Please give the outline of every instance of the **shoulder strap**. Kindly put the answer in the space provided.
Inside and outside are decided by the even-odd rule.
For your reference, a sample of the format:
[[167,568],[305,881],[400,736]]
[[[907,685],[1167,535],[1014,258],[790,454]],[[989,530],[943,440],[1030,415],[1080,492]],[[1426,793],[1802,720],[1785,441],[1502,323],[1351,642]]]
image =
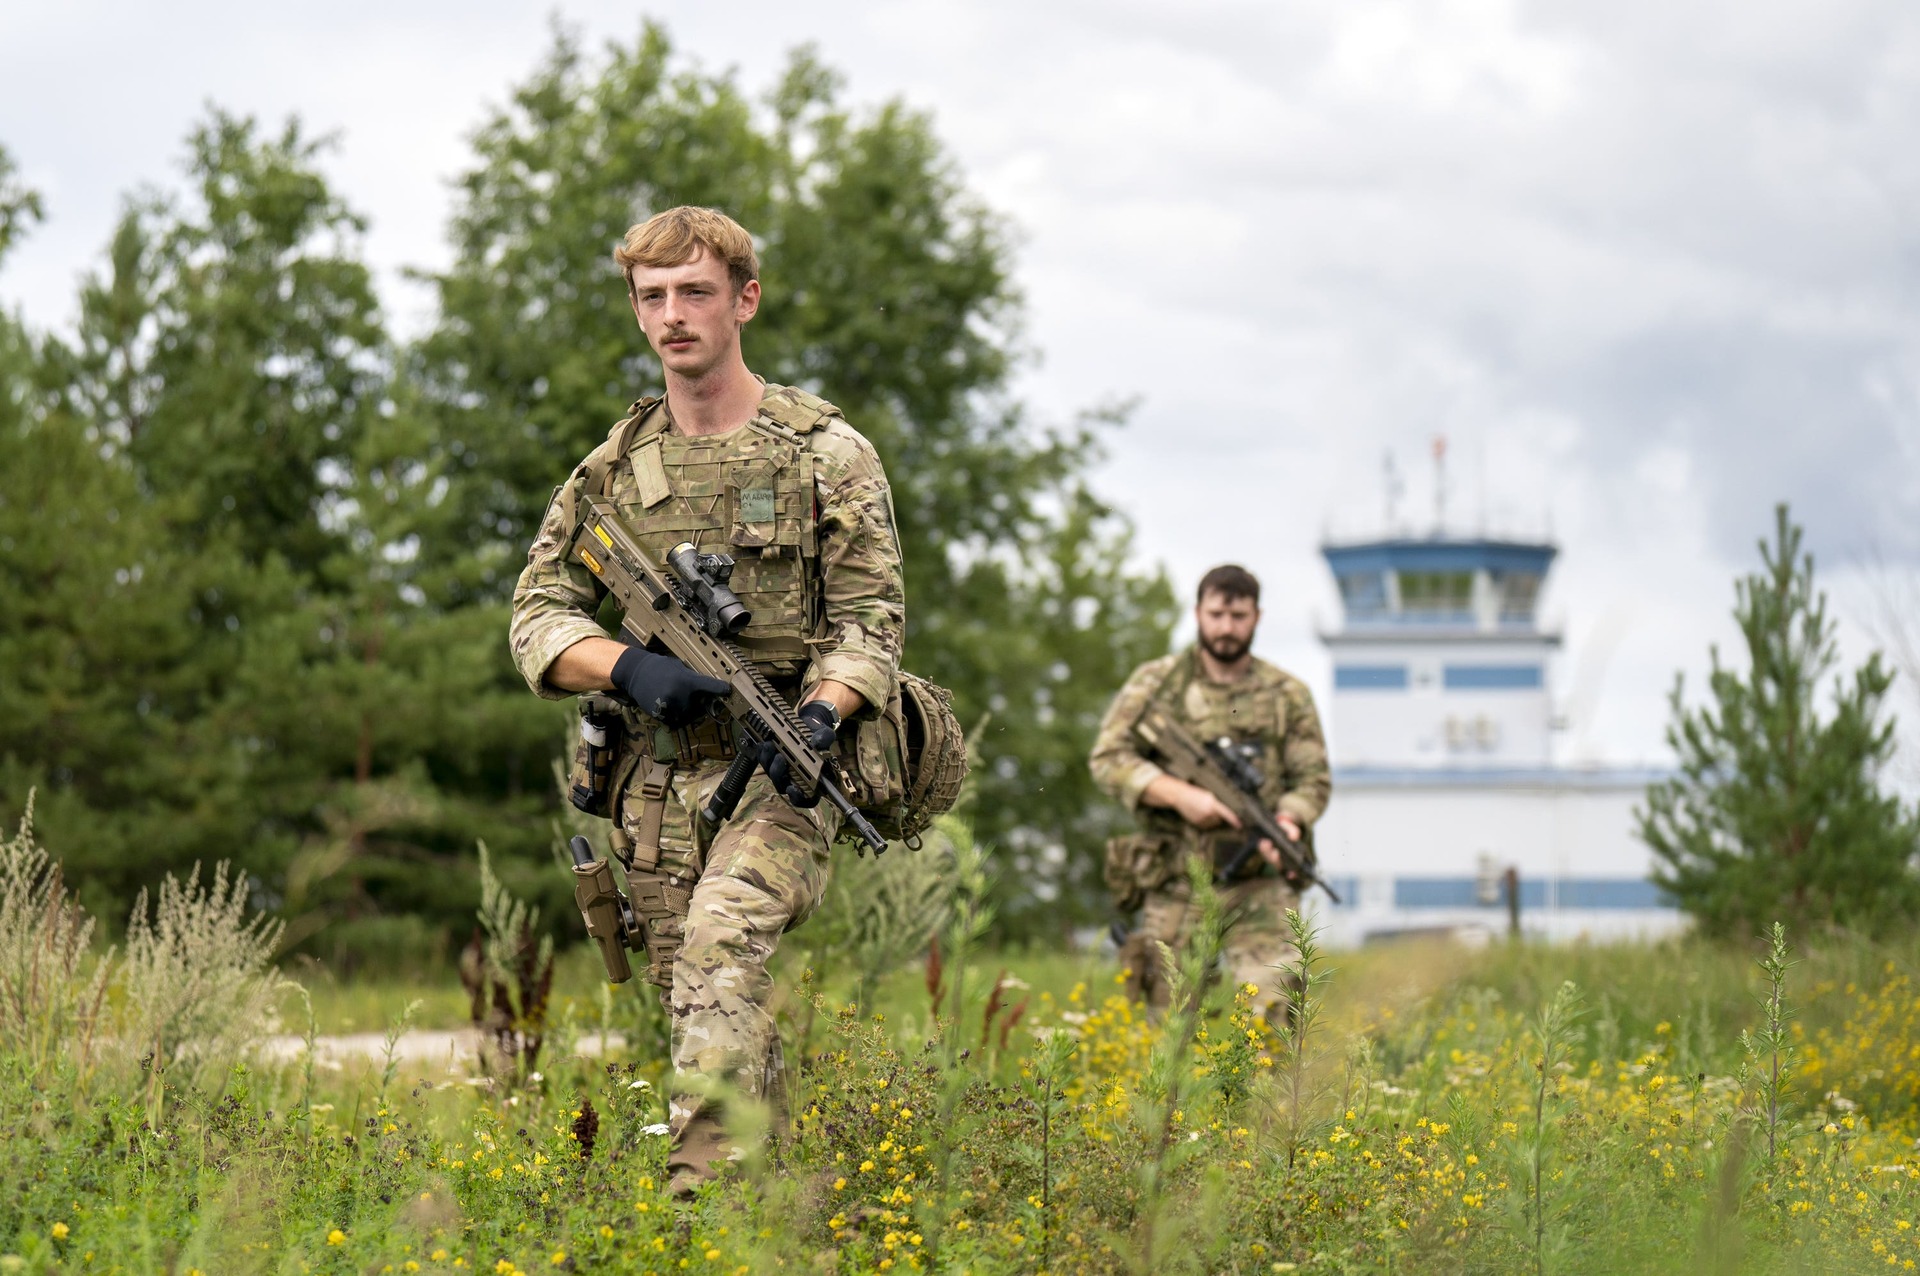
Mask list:
[[588,456],[582,467],[585,473],[584,490],[591,495],[604,498],[612,471],[623,463],[642,429],[650,424],[656,431],[664,425],[665,415],[654,411],[664,400],[659,398],[643,398],[630,405],[629,415],[617,423],[610,432],[607,441]]
[[1191,648],[1180,653],[1149,699],[1150,702],[1171,703],[1182,697],[1197,677],[1197,657]]
[[1168,704],[1182,696],[1194,680],[1196,660],[1190,650],[1179,653],[1142,703],[1134,721],[1136,728],[1151,707]]
[[[663,401],[656,398],[643,398],[630,405],[629,414],[614,425],[607,439],[589,454],[569,479],[556,490],[555,497],[560,503],[566,527],[574,527],[578,514],[578,497],[581,492],[598,497],[605,497],[612,470],[624,461],[637,434],[652,420],[656,429],[664,422],[664,414],[651,411]],[[576,489],[575,479],[581,480]]]

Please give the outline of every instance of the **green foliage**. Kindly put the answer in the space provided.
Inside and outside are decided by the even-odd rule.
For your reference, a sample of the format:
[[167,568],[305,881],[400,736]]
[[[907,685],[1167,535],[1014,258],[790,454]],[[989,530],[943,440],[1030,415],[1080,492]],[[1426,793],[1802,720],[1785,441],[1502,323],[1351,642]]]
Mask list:
[[882,857],[843,860],[835,866],[824,901],[806,927],[786,942],[840,968],[857,971],[856,999],[865,1002],[867,987],[889,972],[920,957],[946,927],[953,910],[964,850],[972,845],[968,824],[951,812],[935,821],[918,851],[896,845]]
[[38,193],[19,184],[15,176],[16,168],[11,156],[0,146],[0,259],[4,257],[14,241],[28,223],[39,220],[43,213],[43,205]]
[[1737,583],[1735,612],[1750,662],[1745,673],[1722,665],[1716,648],[1708,684],[1711,705],[1689,709],[1678,678],[1670,697],[1673,717],[1667,736],[1681,763],[1678,776],[1650,787],[1638,828],[1660,862],[1654,877],[1710,934],[1746,935],[1783,916],[1802,929],[1829,923],[1873,929],[1898,928],[1920,911],[1920,884],[1910,862],[1920,844],[1920,814],[1879,787],[1879,774],[1894,750],[1894,723],[1881,712],[1893,676],[1876,651],[1860,668],[1833,680],[1830,706],[1822,713],[1821,686],[1839,657],[1824,594],[1815,592],[1812,556],[1802,554],[1802,532],[1781,505],[1773,543],[1760,545],[1764,569]]
[[[17,602],[0,616],[0,796],[14,802],[38,784],[45,836],[64,850],[90,905],[113,916],[164,871],[231,857],[266,889],[290,923],[286,941],[342,956],[342,941],[408,914],[424,914],[442,935],[473,907],[472,844],[483,832],[499,837],[528,861],[541,849],[542,777],[557,734],[547,710],[527,696],[504,653],[498,614],[431,607],[420,580],[418,525],[431,513],[420,426],[390,383],[392,356],[357,242],[361,221],[333,195],[318,168],[320,149],[291,124],[276,136],[217,111],[189,142],[190,199],[142,198],[118,225],[103,273],[84,285],[79,329],[70,341],[0,344],[29,360],[0,407],[0,586]],[[521,869],[557,897],[565,886]]]
[[1287,982],[1292,991],[1284,1024],[1277,1026],[1279,1078],[1275,1100],[1275,1128],[1283,1133],[1285,1153],[1289,1169],[1295,1165],[1305,1136],[1312,1127],[1315,1107],[1320,1095],[1314,1082],[1316,1030],[1325,1009],[1325,986],[1333,978],[1333,971],[1326,967],[1317,929],[1296,910],[1288,908],[1285,915],[1295,954],[1285,967]]
[[1545,1272],[1550,1260],[1555,1268],[1570,1239],[1559,1225],[1564,1209],[1554,1198],[1565,1188],[1565,1169],[1550,1164],[1560,1143],[1560,1122],[1572,1106],[1564,1096],[1563,1080],[1573,1070],[1572,1053],[1579,1036],[1578,1022],[1583,1012],[1579,990],[1572,981],[1565,981],[1531,1024],[1533,1043],[1532,1123],[1517,1175],[1525,1194],[1521,1213],[1527,1227],[1534,1272]]
[[486,844],[479,845],[481,898],[474,939],[462,955],[461,976],[471,998],[471,1021],[488,1035],[495,1056],[485,1060],[505,1066],[517,1077],[524,1078],[535,1068],[548,1031],[547,1016],[555,964],[553,939],[538,930],[539,909],[513,896],[493,872]]
[[184,884],[170,875],[162,880],[151,907],[144,891],[136,901],[128,924],[125,956],[118,969],[115,1038],[124,1050],[141,1053],[156,1076],[175,1068],[202,1087],[243,1055],[249,1045],[276,1026],[273,1012],[285,984],[272,962],[283,926],[249,907],[249,881],[222,862],[203,885],[198,864]]
[[1776,1161],[1783,1110],[1791,1092],[1790,1073],[1795,1052],[1789,1024],[1794,1014],[1785,996],[1786,974],[1796,962],[1789,958],[1784,926],[1776,921],[1767,937],[1768,951],[1757,960],[1768,986],[1759,999],[1763,1019],[1758,1032],[1742,1031],[1740,1041],[1746,1056],[1741,1069],[1742,1086],[1752,1096],[1748,1108],[1750,1116],[1765,1129],[1766,1157],[1770,1170]]

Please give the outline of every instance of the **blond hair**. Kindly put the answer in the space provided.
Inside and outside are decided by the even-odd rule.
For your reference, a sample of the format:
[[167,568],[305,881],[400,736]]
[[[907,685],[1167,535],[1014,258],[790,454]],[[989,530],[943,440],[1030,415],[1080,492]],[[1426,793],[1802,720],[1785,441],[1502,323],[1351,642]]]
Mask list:
[[694,259],[702,247],[725,263],[736,293],[750,280],[758,279],[758,260],[751,235],[735,221],[716,209],[682,205],[656,214],[647,220],[630,228],[612,256],[632,290],[632,269],[636,266],[663,267],[680,265]]

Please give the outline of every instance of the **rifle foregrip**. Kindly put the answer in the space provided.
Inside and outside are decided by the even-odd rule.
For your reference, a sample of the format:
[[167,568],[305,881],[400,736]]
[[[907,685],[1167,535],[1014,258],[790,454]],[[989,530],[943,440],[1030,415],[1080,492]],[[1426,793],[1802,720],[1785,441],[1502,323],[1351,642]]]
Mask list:
[[757,754],[750,747],[736,754],[708,802],[701,810],[701,818],[709,824],[718,826],[733,815],[758,764]]
[[867,849],[872,849],[876,857],[884,854],[887,848],[886,840],[859,809],[852,802],[824,773],[820,781],[820,789],[842,815],[846,824],[853,829],[858,839],[856,850],[862,857]]

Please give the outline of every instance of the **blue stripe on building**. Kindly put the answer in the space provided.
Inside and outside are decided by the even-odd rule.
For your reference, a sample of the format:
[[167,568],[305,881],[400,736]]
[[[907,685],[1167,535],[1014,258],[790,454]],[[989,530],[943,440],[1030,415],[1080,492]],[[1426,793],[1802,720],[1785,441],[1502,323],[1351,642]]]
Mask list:
[[[1648,880],[1616,878],[1570,878],[1556,880],[1524,879],[1519,883],[1522,912],[1547,908],[1597,910],[1632,910],[1673,908],[1675,902]],[[1438,878],[1403,877],[1393,880],[1393,907],[1404,909],[1504,908],[1506,902],[1502,893],[1494,904],[1482,904],[1475,877]]]
[[1351,909],[1358,906],[1361,888],[1359,876],[1326,876],[1322,879],[1338,894],[1340,901],[1337,907]]
[[1334,672],[1336,690],[1406,690],[1408,685],[1408,671],[1406,665],[1336,665]]
[[1443,672],[1443,686],[1449,690],[1510,690],[1537,689],[1543,686],[1543,669],[1537,664],[1519,665],[1446,665]]

